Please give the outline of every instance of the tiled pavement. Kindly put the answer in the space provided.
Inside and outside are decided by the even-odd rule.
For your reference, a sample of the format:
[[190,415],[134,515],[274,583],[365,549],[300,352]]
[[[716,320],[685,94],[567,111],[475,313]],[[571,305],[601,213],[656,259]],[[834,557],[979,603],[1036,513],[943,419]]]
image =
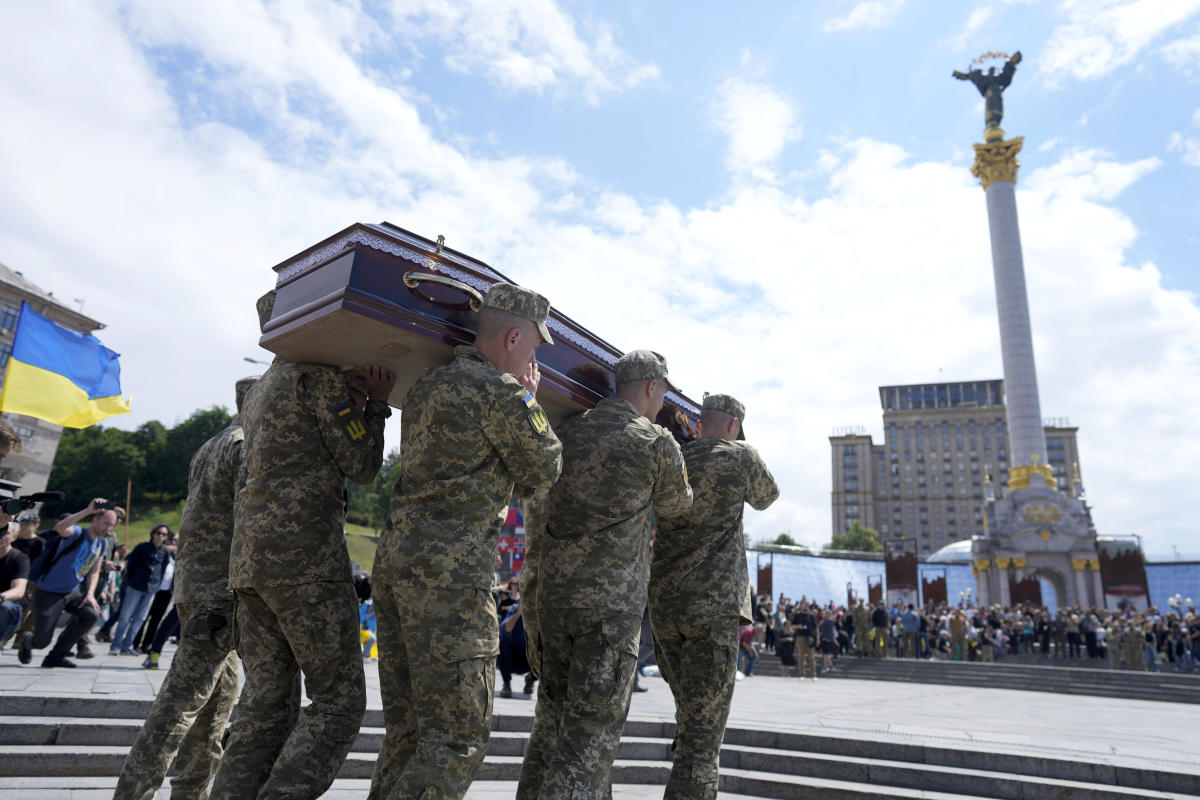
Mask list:
[[[993,689],[981,685],[961,687],[851,680],[802,681],[763,675],[739,681],[729,724],[738,727],[852,735],[858,731],[873,738],[915,743],[970,743],[984,749],[994,746],[1036,754],[1165,768],[1200,763],[1200,738],[1194,736],[1198,709],[1193,705]],[[140,658],[102,655],[72,670],[39,668],[40,652],[29,666],[18,665],[14,650],[0,651],[0,693],[61,694],[80,697],[152,698],[165,676],[171,653],[169,648],[158,671],[142,670]],[[0,794],[5,800],[109,797],[114,780],[105,778],[77,779],[67,787],[51,778],[0,779]],[[634,696],[630,716],[634,719],[664,720],[674,716],[669,690],[659,678],[643,681],[650,691]],[[497,800],[514,796],[516,785],[508,782],[478,782],[467,796],[473,800]],[[629,800],[662,796],[660,786],[614,786],[614,799]],[[533,702],[519,697],[495,700],[495,712],[509,715],[532,714]],[[364,781],[340,780],[326,798],[362,798]],[[366,664],[369,708],[380,708],[378,673],[374,663]]]

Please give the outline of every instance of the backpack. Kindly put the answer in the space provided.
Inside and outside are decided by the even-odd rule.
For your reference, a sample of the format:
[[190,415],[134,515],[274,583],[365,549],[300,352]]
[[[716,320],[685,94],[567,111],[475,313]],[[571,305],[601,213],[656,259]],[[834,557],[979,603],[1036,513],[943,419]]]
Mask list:
[[48,573],[59,561],[76,550],[83,542],[86,537],[86,533],[81,533],[73,542],[59,552],[64,537],[56,535],[53,540],[48,541],[43,553],[30,565],[29,580],[35,583],[39,581],[41,577]]

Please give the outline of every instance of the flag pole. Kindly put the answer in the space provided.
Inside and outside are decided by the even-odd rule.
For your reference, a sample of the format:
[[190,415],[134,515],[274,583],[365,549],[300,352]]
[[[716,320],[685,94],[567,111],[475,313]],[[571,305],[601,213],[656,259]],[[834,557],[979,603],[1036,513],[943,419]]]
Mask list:
[[124,545],[128,548],[128,541],[131,512],[131,485],[132,481],[131,476],[127,478],[127,487],[125,525]]

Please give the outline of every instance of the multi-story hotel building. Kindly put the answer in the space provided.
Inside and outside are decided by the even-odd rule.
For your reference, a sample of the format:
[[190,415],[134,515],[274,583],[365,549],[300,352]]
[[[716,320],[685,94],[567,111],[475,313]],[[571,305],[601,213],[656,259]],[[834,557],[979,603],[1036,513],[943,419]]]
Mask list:
[[[832,532],[841,534],[856,521],[879,532],[881,542],[915,540],[918,555],[927,555],[949,543],[985,533],[981,509],[990,480],[992,490],[1001,495],[1006,484],[1009,460],[1003,380],[961,382],[879,387],[884,429],[884,443],[875,445],[871,436],[861,429],[837,429],[830,438],[832,471]],[[1066,419],[1045,420],[1048,459],[1059,488],[1073,495],[1078,490],[1079,460],[1076,431]]]

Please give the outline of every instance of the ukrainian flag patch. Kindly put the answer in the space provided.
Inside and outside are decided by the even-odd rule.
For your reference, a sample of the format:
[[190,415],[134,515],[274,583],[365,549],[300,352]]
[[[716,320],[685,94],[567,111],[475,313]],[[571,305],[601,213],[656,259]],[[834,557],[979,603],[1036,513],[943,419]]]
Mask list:
[[365,437],[368,432],[357,409],[351,403],[347,402],[333,407],[333,411],[343,431],[351,441],[357,442]]

